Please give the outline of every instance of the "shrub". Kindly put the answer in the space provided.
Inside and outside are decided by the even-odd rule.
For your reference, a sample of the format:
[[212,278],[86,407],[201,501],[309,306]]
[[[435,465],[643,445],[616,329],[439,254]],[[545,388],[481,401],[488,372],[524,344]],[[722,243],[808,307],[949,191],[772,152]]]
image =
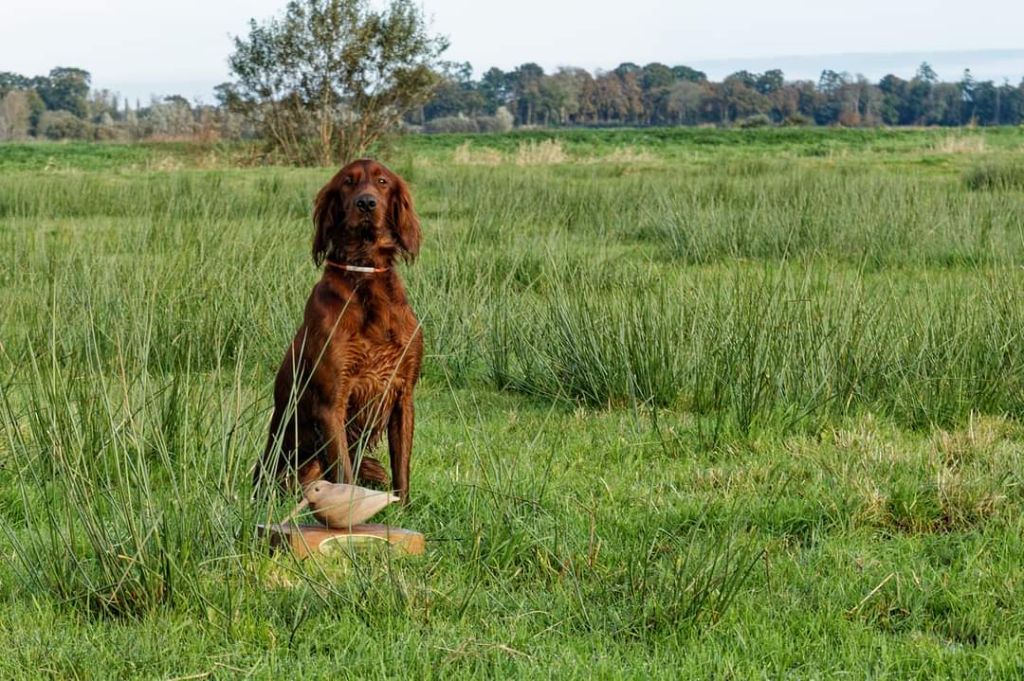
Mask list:
[[130,132],[127,127],[123,123],[115,122],[112,118],[109,113],[104,113],[94,127],[93,136],[96,141],[128,141],[130,138]]
[[781,125],[784,127],[805,127],[813,124],[813,120],[807,116],[797,113],[788,116],[782,121]]
[[509,128],[504,128],[504,121],[495,116],[480,116],[475,119],[478,130],[483,133],[500,133],[507,132]]
[[964,173],[964,181],[968,189],[975,190],[1024,190],[1024,163],[988,163],[981,165],[976,165]]
[[89,124],[67,111],[46,111],[41,116],[37,125],[36,132],[37,136],[45,137],[52,140],[73,139],[87,139],[92,137]]
[[475,133],[479,131],[476,121],[462,116],[450,116],[446,117],[440,117],[426,122],[424,126],[424,131],[428,133]]
[[737,121],[738,128],[756,128],[770,126],[772,123],[771,119],[765,114],[756,114]]
[[480,132],[487,132],[502,133],[510,131],[513,128],[514,120],[513,116],[506,107],[502,106],[497,109],[495,116],[481,116],[476,119]]

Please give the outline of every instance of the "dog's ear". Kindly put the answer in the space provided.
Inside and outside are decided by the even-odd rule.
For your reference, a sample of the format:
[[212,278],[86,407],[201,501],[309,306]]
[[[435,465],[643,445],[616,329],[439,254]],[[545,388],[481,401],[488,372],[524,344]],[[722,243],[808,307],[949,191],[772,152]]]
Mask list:
[[410,192],[405,182],[396,175],[393,179],[393,193],[390,205],[390,216],[391,224],[406,261],[410,262],[415,259],[419,252],[421,240],[421,229],[418,217],[415,212]]
[[343,219],[342,197],[333,180],[320,190],[315,200],[313,213],[314,233],[312,244],[312,257],[315,265],[319,267],[328,255],[331,247],[329,236],[329,231],[339,225]]

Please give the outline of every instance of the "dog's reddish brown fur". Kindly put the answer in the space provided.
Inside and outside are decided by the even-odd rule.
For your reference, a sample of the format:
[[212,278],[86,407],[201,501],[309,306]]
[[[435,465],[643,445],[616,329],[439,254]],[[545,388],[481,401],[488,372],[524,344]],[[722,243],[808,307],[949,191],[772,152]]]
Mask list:
[[[257,488],[268,475],[284,486],[295,479],[301,485],[322,478],[353,483],[353,460],[360,451],[369,452],[387,429],[392,487],[403,500],[407,500],[414,424],[413,390],[419,375],[423,352],[422,334],[397,273],[392,268],[396,258],[414,259],[420,249],[421,231],[405,181],[376,161],[360,160],[346,165],[318,192],[314,212],[315,231],[312,249],[314,263],[326,265],[306,304],[304,318],[278,372],[275,384],[275,405],[265,452],[253,478]],[[358,479],[384,485],[388,480],[382,465],[364,454],[358,462]],[[350,272],[335,265],[340,264],[386,269],[378,273]]]

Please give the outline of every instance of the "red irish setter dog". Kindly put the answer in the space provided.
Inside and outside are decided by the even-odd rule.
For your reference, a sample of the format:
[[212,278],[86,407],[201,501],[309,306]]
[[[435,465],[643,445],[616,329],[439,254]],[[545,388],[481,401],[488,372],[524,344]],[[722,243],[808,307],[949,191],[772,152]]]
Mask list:
[[421,230],[407,185],[399,176],[373,160],[357,160],[345,166],[320,190],[315,203],[312,254],[315,265],[326,265],[306,304],[303,320],[277,374],[274,393],[275,405],[264,455],[253,476],[257,491],[268,475],[285,487],[297,479],[300,486],[321,478],[352,483],[356,471],[359,481],[385,485],[388,477],[380,463],[366,455],[387,429],[391,472],[391,486],[404,502],[408,500],[410,460],[414,426],[413,393],[422,361],[423,341],[419,323],[408,303],[404,287],[393,266],[399,255],[410,262],[420,250]]

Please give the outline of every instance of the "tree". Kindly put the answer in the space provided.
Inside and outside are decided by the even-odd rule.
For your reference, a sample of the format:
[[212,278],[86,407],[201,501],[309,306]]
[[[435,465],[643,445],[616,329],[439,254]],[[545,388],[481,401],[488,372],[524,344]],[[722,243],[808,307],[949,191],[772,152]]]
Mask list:
[[933,82],[924,78],[916,77],[910,81],[906,99],[909,116],[908,124],[924,125],[933,122],[929,120],[931,114]]
[[642,68],[642,86],[646,92],[658,88],[664,88],[670,86],[676,79],[672,69],[661,63],[654,62],[646,65]]
[[106,89],[92,90],[87,99],[87,103],[88,117],[94,122],[99,123],[101,118],[106,115],[112,119],[116,117],[118,113],[117,95]]
[[976,82],[973,91],[973,112],[978,123],[982,125],[989,125],[998,123],[999,104],[998,87],[991,81]]
[[292,162],[327,165],[346,161],[365,153],[371,145],[398,127],[404,115],[427,102],[439,79],[435,71],[440,54],[448,47],[445,39],[428,34],[423,16],[412,0],[392,0],[385,10],[375,11],[370,0],[291,0],[281,17],[261,24],[251,19],[248,37],[235,37],[235,50],[228,62],[237,80],[232,95],[237,97],[236,106],[250,115],[272,149]]
[[598,75],[594,82],[593,105],[598,121],[603,123],[614,122],[624,122],[628,114],[629,104],[623,92],[622,83],[619,77],[613,72]]
[[621,78],[628,74],[635,74],[642,71],[641,67],[635,63],[631,62],[622,62],[612,71]]
[[938,83],[933,88],[932,122],[945,126],[956,126],[961,124],[963,107],[961,83]]
[[827,69],[822,71],[819,81],[818,88],[821,92],[827,95],[832,95],[838,92],[839,89],[850,81],[848,73],[839,73],[833,70]]
[[512,86],[512,92],[515,103],[515,113],[520,124],[529,125],[535,124],[534,118],[541,100],[540,84],[544,74],[543,68],[537,64],[530,62],[521,65],[508,75]]
[[0,97],[4,96],[9,92],[13,90],[29,90],[32,86],[31,80],[20,74],[12,72],[0,72]]
[[756,91],[757,76],[744,71],[740,71],[729,76],[723,81],[719,90],[724,108],[723,113],[726,122],[748,117],[765,111],[769,108],[765,97]]
[[541,83],[542,105],[550,111],[549,118],[558,124],[563,125],[578,117],[581,109],[581,100],[587,82],[591,80],[591,76],[586,70],[573,67],[560,67],[557,73],[545,77]]
[[640,70],[627,70],[623,71],[621,65],[619,71],[622,84],[622,94],[625,100],[627,107],[627,122],[634,124],[639,122],[643,117],[645,112],[644,105],[644,94],[640,82]]
[[888,125],[899,125],[909,123],[910,117],[906,102],[908,87],[908,82],[892,74],[888,74],[880,80],[878,86],[882,94],[882,99],[880,115],[882,122]]
[[928,62],[922,62],[917,71],[915,79],[925,82],[931,85],[938,83],[939,79],[937,74]]
[[687,80],[679,80],[670,87],[667,104],[667,111],[675,124],[696,125],[699,121],[700,106],[704,90],[700,84]]
[[497,67],[491,67],[481,78],[479,89],[485,101],[485,108],[488,113],[496,112],[500,107],[507,107],[512,98],[512,86],[510,76]]
[[447,62],[442,65],[441,80],[427,104],[423,108],[422,117],[427,119],[460,114],[474,116],[486,111],[486,103],[483,95],[472,78],[472,65],[468,62],[457,63]]
[[844,108],[842,98],[845,88],[850,84],[851,80],[848,73],[840,73],[830,69],[825,69],[821,74],[818,85],[818,90],[823,96],[822,100],[815,108],[813,115],[817,124],[826,125],[838,123]]
[[[214,87],[214,95],[220,106],[230,110],[236,110],[244,108],[244,102],[234,83],[228,82],[223,82]],[[126,100],[126,109],[128,108]]]
[[726,76],[722,83],[729,83],[740,84],[749,89],[756,89],[759,76],[757,74],[753,74],[745,70],[741,70]]
[[675,82],[675,76],[672,70],[666,65],[657,62],[645,65],[641,72],[641,85],[643,92],[643,106],[646,124],[663,124],[670,118],[669,105],[670,94],[669,89]]
[[81,69],[68,67],[58,67],[51,70],[47,78],[37,78],[35,88],[49,111],[67,111],[80,118],[88,117],[88,99],[91,77],[89,72]]
[[143,122],[148,135],[169,138],[182,138],[191,137],[195,131],[194,120],[191,106],[187,99],[180,95],[165,96],[162,101],[154,101],[143,111]]
[[509,74],[493,67],[474,81],[468,63],[446,71],[447,82],[424,108],[423,123],[442,117],[454,126],[491,130],[499,127],[492,116],[479,116],[479,111],[491,112],[506,104],[521,125],[659,125],[738,124],[748,126],[771,122],[783,125],[806,125],[813,122],[824,125],[863,126],[894,125],[960,125],[974,119],[980,124],[1016,124],[1024,120],[1024,85],[977,83],[967,70],[959,82],[942,82],[930,65],[922,64],[910,81],[889,74],[875,84],[862,75],[825,69],[818,80],[786,81],[782,70],[773,69],[760,73],[740,70],[715,83],[707,80],[705,74],[685,66],[670,67],[653,61],[642,66],[626,61],[612,70],[592,73],[580,68],[562,67],[548,75],[536,63],[523,64]]
[[684,65],[680,65],[672,67],[672,71],[676,79],[696,83],[707,82],[707,75],[703,72]]
[[974,115],[974,97],[975,81],[969,68],[964,70],[960,83],[959,81],[960,97],[959,124],[963,124],[972,120]]
[[12,89],[0,98],[0,140],[13,140],[22,139],[28,136],[29,131],[31,112],[30,91]]
[[756,77],[754,88],[760,93],[764,95],[769,95],[782,89],[784,85],[784,72],[778,69],[772,69]]

